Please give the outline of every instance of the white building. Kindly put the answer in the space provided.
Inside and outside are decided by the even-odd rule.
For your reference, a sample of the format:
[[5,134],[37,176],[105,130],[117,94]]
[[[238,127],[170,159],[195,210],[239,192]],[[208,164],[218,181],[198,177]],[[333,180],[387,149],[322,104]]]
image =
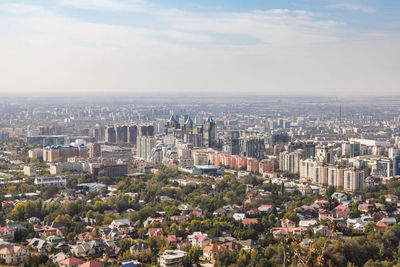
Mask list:
[[35,180],[35,184],[38,185],[49,185],[62,186],[66,186],[67,181],[67,177],[63,176],[57,176],[55,177],[36,177]]
[[24,175],[28,176],[32,176],[36,175],[36,168],[33,166],[24,166]]
[[165,250],[158,258],[158,262],[161,267],[175,267],[182,266],[185,258],[187,254],[185,251],[177,250]]

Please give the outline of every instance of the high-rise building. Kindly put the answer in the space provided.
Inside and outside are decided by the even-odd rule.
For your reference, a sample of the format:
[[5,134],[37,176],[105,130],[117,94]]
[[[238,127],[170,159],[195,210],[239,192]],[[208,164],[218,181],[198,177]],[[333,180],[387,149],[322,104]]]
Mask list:
[[393,176],[393,171],[394,169],[393,162],[394,164],[393,160],[387,159],[380,159],[376,161],[376,168],[374,172],[375,175],[378,176],[382,177],[389,178]]
[[128,126],[117,126],[116,129],[116,141],[118,142],[127,143],[128,141]]
[[116,132],[114,127],[110,126],[106,128],[105,137],[106,140],[105,141],[109,143],[116,143]]
[[138,127],[135,125],[132,125],[128,126],[128,143],[131,144],[135,144],[136,146],[137,141],[138,131]]
[[101,157],[101,144],[99,143],[92,143],[90,146],[90,150],[89,152],[90,158],[94,158]]
[[212,147],[216,146],[216,126],[215,122],[210,115],[205,122],[204,124],[203,131],[203,143],[205,147]]
[[142,125],[138,126],[138,136],[143,136],[147,137],[154,136],[154,126],[152,125]]
[[400,175],[400,156],[395,156],[393,160],[393,175]]
[[137,157],[142,159],[146,161],[150,161],[151,159],[151,154],[152,150],[155,146],[156,145],[156,141],[154,137],[150,136],[149,137],[143,136],[139,136],[137,139]]
[[243,157],[250,157],[255,158],[260,161],[260,160],[264,159],[265,155],[265,147],[264,138],[248,137],[247,138],[243,138],[239,139],[240,152],[240,156]]

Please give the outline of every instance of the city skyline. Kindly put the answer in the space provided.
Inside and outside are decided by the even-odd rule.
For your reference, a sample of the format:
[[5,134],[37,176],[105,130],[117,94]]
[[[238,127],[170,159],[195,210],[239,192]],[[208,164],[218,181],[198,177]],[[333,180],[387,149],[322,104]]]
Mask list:
[[398,96],[399,68],[399,25],[397,16],[400,6],[396,1],[275,1],[202,1],[200,5],[194,1],[148,1],[143,0],[125,1],[107,0],[61,1],[3,1],[0,5],[0,22],[8,27],[1,28],[0,54],[3,60],[1,67],[0,95],[5,96],[109,95],[122,96],[170,95],[201,96],[212,94],[218,96],[268,95],[275,96]]

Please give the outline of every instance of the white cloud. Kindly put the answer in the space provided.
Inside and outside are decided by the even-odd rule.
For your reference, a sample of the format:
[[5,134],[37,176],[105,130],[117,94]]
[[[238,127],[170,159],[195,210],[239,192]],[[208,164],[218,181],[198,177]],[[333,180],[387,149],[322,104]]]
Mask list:
[[145,0],[129,0],[125,1],[103,0],[58,0],[60,4],[64,6],[69,7],[80,9],[85,9],[105,11],[130,12],[142,12],[146,10],[146,4]]
[[323,20],[320,14],[302,11],[268,11],[201,13],[186,12],[179,10],[157,9],[153,27],[112,25],[104,23],[93,23],[65,16],[47,9],[38,16],[35,11],[18,13],[18,9],[8,7],[2,12],[13,12],[11,17],[0,17],[0,24],[13,26],[11,31],[1,28],[0,55],[2,62],[0,66],[0,92],[35,92],[39,91],[54,92],[60,91],[78,95],[84,92],[124,92],[132,94],[146,94],[150,92],[171,92],[227,94],[241,93],[338,95],[376,93],[397,93],[398,73],[400,61],[399,38],[388,34],[383,36],[375,33],[354,36],[350,42],[340,36],[350,31],[340,22]]
[[334,4],[330,5],[330,7],[343,9],[347,10],[360,12],[369,13],[375,12],[375,9],[371,7],[357,4],[347,3],[337,3],[339,4]]

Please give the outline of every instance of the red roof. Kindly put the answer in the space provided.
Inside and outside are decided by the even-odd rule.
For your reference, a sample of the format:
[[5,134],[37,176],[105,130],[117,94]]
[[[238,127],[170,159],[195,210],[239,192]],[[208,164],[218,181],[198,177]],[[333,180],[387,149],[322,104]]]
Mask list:
[[245,225],[252,224],[257,224],[258,222],[259,221],[255,218],[247,218],[243,220],[242,219],[242,223]]
[[84,262],[84,260],[73,257],[66,259],[58,263],[65,265],[70,266],[82,263]]
[[334,209],[337,210],[347,210],[350,208],[346,205],[339,205]]
[[150,236],[154,236],[154,235],[159,233],[163,233],[163,229],[161,228],[149,228],[148,231],[148,235]]
[[103,267],[104,265],[105,264],[97,261],[91,260],[93,261],[89,261],[84,263],[78,266],[83,267]]

